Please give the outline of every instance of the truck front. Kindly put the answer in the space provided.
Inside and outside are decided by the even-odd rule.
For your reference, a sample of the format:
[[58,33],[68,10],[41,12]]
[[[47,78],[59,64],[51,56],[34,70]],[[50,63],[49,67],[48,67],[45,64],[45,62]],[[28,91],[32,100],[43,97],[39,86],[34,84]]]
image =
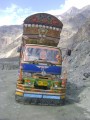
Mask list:
[[62,66],[62,57],[60,49],[56,47],[53,47],[40,45],[26,44],[22,49],[22,53],[21,53],[23,57],[22,57],[20,66],[19,77],[17,84],[16,95],[16,99],[19,100],[18,97],[25,100],[26,99],[30,99],[28,100],[32,103],[34,102],[41,103],[43,102],[48,104],[53,103],[60,103],[60,101],[64,100],[65,96],[65,91],[67,89],[62,86],[61,72]]

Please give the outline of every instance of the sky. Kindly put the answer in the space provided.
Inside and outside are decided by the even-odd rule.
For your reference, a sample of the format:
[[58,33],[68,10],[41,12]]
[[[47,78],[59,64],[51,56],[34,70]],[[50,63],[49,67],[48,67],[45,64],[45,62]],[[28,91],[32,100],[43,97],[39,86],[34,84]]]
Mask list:
[[43,12],[48,13],[54,15],[58,15],[62,14],[72,7],[78,7],[76,8],[80,9],[85,6],[88,5],[90,5],[90,0],[0,0],[0,26],[5,25],[17,25],[22,24],[24,20],[26,17],[31,15],[35,13],[39,13]]

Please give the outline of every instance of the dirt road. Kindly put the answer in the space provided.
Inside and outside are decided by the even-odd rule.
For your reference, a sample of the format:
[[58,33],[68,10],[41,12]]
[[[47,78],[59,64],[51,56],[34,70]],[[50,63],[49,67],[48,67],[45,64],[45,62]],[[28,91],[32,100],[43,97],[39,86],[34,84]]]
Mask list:
[[0,120],[90,120],[90,118],[86,115],[89,114],[85,109],[78,107],[76,103],[71,101],[71,100],[67,102],[65,106],[42,106],[30,105],[26,105],[20,104],[15,102],[15,96],[16,80],[18,75],[18,71],[16,70],[0,70]]

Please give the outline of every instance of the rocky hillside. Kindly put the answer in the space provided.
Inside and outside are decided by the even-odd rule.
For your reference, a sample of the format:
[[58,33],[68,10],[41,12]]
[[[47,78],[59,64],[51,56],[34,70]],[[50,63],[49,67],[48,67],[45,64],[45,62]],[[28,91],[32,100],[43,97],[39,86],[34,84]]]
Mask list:
[[17,56],[17,52],[16,51],[18,46],[20,46],[22,33],[22,25],[13,25],[9,26],[1,26],[0,29],[0,50],[1,48],[0,53],[0,58],[6,58],[12,56],[10,57]]
[[61,39],[59,45],[60,47],[67,48],[67,47],[72,48],[73,41],[70,40],[70,37],[71,39],[73,35],[77,33],[79,29],[81,29],[84,24],[86,23],[87,25],[87,21],[88,21],[90,17],[88,16],[90,16],[89,11],[90,13],[90,5],[87,6],[81,9],[76,9],[78,8],[73,7],[69,10],[63,14],[58,16],[59,17],[63,18],[62,19],[63,25],[64,23],[63,29],[61,35]]
[[[68,86],[67,93],[69,97],[70,98],[77,102],[79,101],[79,106],[83,107],[84,108],[88,111],[90,112],[90,107],[89,103],[90,99],[89,95],[90,96],[89,92],[90,88],[90,13],[90,6],[87,6],[80,10],[77,10],[75,14],[75,11],[72,11],[74,12],[73,16],[71,11],[71,14],[70,11],[66,13],[62,16],[66,17],[64,15],[67,14],[66,19],[65,18],[63,19],[62,20],[64,24],[64,26],[61,37],[61,42],[60,40],[59,46],[65,48],[69,48],[73,51],[72,52],[71,56],[67,58],[67,67],[66,67],[68,70]],[[75,8],[73,9],[75,10]]]
[[10,44],[16,40],[21,33],[22,35],[22,26],[20,25],[12,25],[10,26],[1,26],[0,29],[0,48],[3,48]]
[[[83,80],[84,76],[85,78],[84,73],[87,73],[88,74],[90,70],[90,19],[88,19],[83,25],[79,30],[78,28],[78,32],[72,36],[69,40],[70,41],[73,43],[72,46],[72,53],[69,63],[70,61],[70,65],[72,69],[76,71],[77,71],[77,70],[82,73],[80,75],[82,75],[78,77],[81,77]],[[79,74],[78,75],[78,71],[77,73],[78,76]],[[76,77],[75,79],[77,79]]]

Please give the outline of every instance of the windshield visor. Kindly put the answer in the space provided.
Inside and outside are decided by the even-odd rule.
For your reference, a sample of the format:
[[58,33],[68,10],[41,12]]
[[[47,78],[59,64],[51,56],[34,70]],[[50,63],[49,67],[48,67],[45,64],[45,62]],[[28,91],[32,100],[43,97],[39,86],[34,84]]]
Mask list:
[[36,46],[25,46],[24,53],[24,61],[36,61],[34,60],[39,61],[43,61],[50,62],[56,64],[61,64],[61,54],[59,49],[57,48],[51,48],[47,47],[46,49],[46,47]]

